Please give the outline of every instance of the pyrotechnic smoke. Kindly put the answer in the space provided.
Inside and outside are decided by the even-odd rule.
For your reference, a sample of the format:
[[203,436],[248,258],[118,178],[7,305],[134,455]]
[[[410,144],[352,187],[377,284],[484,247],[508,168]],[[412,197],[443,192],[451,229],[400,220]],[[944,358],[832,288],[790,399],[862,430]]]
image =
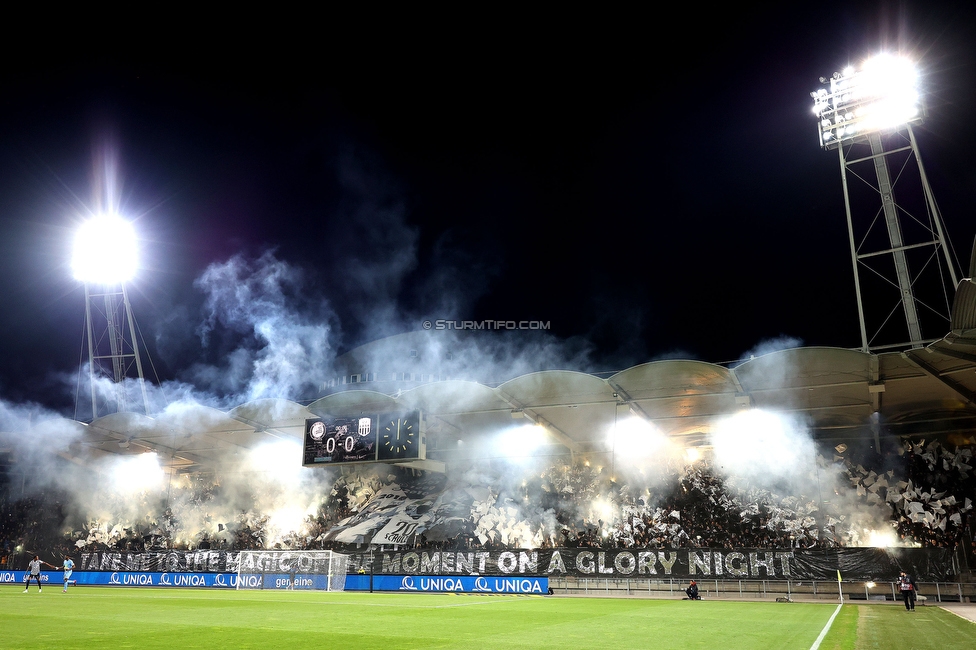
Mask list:
[[238,345],[228,356],[228,364],[222,367],[194,364],[187,375],[193,383],[222,396],[231,395],[242,402],[265,397],[314,395],[334,356],[334,344],[329,312],[325,303],[316,306],[314,319],[295,308],[304,289],[301,272],[267,252],[257,260],[249,261],[238,255],[223,263],[211,265],[194,284],[206,294],[206,318],[198,330],[204,349],[214,344],[222,348],[228,340],[216,341],[218,327],[222,336],[232,338]]
[[[773,339],[768,339],[761,341],[753,348],[749,350],[742,355],[741,360],[745,361],[783,350],[794,349],[802,347],[803,341],[797,338],[784,335]],[[783,370],[788,370],[784,366]]]
[[767,489],[781,489],[791,493],[797,489],[809,488],[809,476],[816,471],[816,451],[813,440],[805,426],[793,417],[753,409],[740,412],[719,421],[713,429],[709,437],[718,469],[727,475],[732,475],[748,480],[751,484]]
[[[690,490],[737,516],[756,517],[763,507],[771,525],[798,534],[828,528],[850,540],[890,519],[891,507],[860,494],[851,482],[850,467],[822,455],[802,421],[758,412],[746,412],[715,424],[709,439],[713,451],[705,461],[691,462],[681,447],[639,421],[621,422],[612,437],[610,459],[600,464],[549,456],[552,446],[516,459],[503,458],[488,439],[463,441],[470,446],[468,461],[451,465],[443,485],[409,485],[410,477],[385,467],[356,470],[341,476],[334,470],[300,469],[299,451],[292,441],[252,450],[227,448],[211,471],[184,475],[158,472],[155,458],[79,449],[85,426],[32,406],[15,406],[0,401],[0,423],[4,446],[12,450],[24,472],[21,495],[52,489],[69,496],[62,523],[74,543],[115,543],[135,538],[194,546],[205,540],[261,546],[303,546],[324,540],[328,527],[364,509],[383,488],[430,489],[445,514],[424,532],[435,542],[465,530],[480,540],[525,547],[559,543],[592,534],[599,540],[635,540],[651,527],[655,537],[680,541],[689,514],[663,508]],[[407,204],[398,188],[374,165],[343,158],[336,176],[346,195],[329,219],[320,253],[330,269],[321,276],[310,275],[270,250],[254,257],[242,253],[209,265],[194,282],[203,309],[178,304],[154,330],[160,354],[195,358],[171,380],[148,388],[153,418],[195,436],[221,411],[261,398],[314,399],[333,374],[337,352],[377,338],[411,331],[417,358],[449,377],[493,384],[542,369],[592,370],[594,345],[586,339],[560,339],[547,332],[420,331],[423,320],[462,320],[492,280],[490,253],[460,253],[446,241],[434,247],[434,267],[425,269],[418,262],[419,231],[409,223]],[[394,372],[403,367],[403,341],[387,340],[370,347],[361,370]],[[745,358],[800,345],[785,337],[758,345]],[[120,386],[101,378],[95,384],[101,403],[114,403]],[[130,380],[121,387],[130,405],[141,403],[141,386]],[[771,367],[772,376],[788,377],[790,367]]]

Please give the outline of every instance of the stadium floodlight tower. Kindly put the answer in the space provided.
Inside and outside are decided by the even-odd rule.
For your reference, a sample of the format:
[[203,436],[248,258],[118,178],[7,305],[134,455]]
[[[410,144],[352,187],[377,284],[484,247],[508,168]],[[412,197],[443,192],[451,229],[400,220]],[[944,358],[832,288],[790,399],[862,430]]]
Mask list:
[[115,215],[102,214],[94,217],[84,223],[77,233],[72,258],[72,270],[75,278],[85,284],[85,334],[87,341],[89,379],[91,392],[92,420],[98,417],[97,383],[100,378],[111,378],[115,383],[117,412],[128,411],[125,379],[130,377],[133,367],[140,388],[145,413],[149,415],[149,403],[136,335],[135,323],[125,284],[134,277],[137,267],[137,240],[132,224]]
[[[942,220],[923,167],[913,127],[923,122],[923,110],[916,66],[904,56],[882,54],[866,60],[859,69],[851,67],[820,80],[824,87],[812,93],[821,147],[838,150],[845,202],[863,351],[899,348],[919,348],[932,341],[923,337],[923,320],[931,331],[948,332],[950,302],[959,280],[950,253]],[[867,297],[872,319],[870,337],[865,318]],[[904,315],[904,330],[895,316],[900,310]]]

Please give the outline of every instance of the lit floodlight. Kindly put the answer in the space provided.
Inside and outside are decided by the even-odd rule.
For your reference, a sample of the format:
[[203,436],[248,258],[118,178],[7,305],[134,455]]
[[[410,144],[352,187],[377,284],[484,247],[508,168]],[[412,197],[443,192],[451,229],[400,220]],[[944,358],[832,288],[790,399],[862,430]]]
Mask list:
[[665,436],[654,426],[642,418],[635,416],[630,416],[622,419],[615,424],[610,436],[615,456],[624,461],[628,460],[639,461],[654,455],[666,441]]
[[251,450],[250,455],[250,463],[255,470],[263,474],[266,480],[281,483],[298,483],[302,477],[301,467],[302,447],[300,443],[292,440],[279,440],[274,442],[263,444]]
[[121,493],[134,493],[161,488],[163,483],[164,471],[160,465],[157,453],[148,452],[118,459],[113,469],[112,475],[117,491]]
[[544,427],[536,424],[525,424],[508,429],[501,434],[498,447],[504,455],[510,458],[516,458],[528,456],[546,443],[548,439],[548,435]]
[[740,473],[754,475],[765,479],[790,480],[796,477],[800,468],[809,467],[815,458],[815,450],[809,436],[799,423],[786,416],[757,409],[743,410],[719,421],[708,434],[717,463],[728,468],[734,468]]
[[614,508],[612,503],[605,499],[599,499],[592,502],[591,508],[591,512],[602,521],[607,522],[612,520],[614,512]]
[[137,239],[132,224],[114,215],[99,215],[84,223],[76,235],[71,264],[74,277],[78,280],[86,283],[112,285],[131,280],[137,269]]
[[296,532],[300,530],[307,516],[315,513],[294,505],[290,505],[277,509],[270,513],[267,524],[269,529],[281,535],[291,532]]
[[864,61],[859,71],[850,66],[841,73],[835,73],[829,81],[830,89],[822,88],[810,94],[814,101],[813,112],[819,118],[820,145],[826,147],[870,133],[921,121],[922,109],[917,85],[918,74],[913,62],[905,57],[884,54]]
[[898,546],[899,540],[894,530],[888,529],[881,529],[877,530],[871,530],[865,531],[865,539],[868,547],[885,548]]

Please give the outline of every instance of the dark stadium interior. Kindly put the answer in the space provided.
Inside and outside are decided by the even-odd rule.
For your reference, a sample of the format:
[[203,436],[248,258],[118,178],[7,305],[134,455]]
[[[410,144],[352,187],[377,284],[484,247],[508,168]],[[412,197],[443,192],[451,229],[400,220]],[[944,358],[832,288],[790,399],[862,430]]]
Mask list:
[[[478,38],[463,25],[449,44],[411,32],[348,44],[321,36],[226,43],[224,53],[167,49],[128,53],[114,45],[24,55],[0,74],[0,292],[6,299],[0,318],[0,569],[22,571],[33,553],[56,565],[72,553],[81,571],[108,572],[131,556],[186,558],[183,552],[336,550],[364,575],[411,552],[431,564],[434,551],[483,551],[517,557],[541,575],[531,552],[591,558],[607,580],[677,550],[692,573],[711,561],[715,578],[750,554],[772,580],[794,551],[840,564],[845,551],[883,556],[885,577],[905,563],[934,558],[926,578],[976,584],[976,222],[970,218],[976,199],[976,3],[876,3],[775,11],[758,7],[676,8],[680,44],[616,15],[610,28],[543,25]],[[857,77],[844,66],[896,49],[918,61],[924,111],[866,134],[853,128],[856,111],[827,113],[819,92],[841,106]],[[131,242],[76,244],[76,229],[107,213],[135,231]],[[79,249],[97,260],[139,257],[133,276],[92,281],[75,268]],[[894,146],[892,187],[876,149]],[[874,178],[854,173],[845,156],[873,167]],[[847,128],[850,148],[823,141]],[[625,564],[605,567],[606,551]]]

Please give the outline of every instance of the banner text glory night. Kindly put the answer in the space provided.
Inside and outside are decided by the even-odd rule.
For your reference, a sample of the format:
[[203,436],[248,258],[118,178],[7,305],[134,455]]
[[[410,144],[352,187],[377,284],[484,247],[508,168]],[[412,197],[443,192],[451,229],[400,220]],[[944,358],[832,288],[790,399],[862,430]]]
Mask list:
[[[380,553],[373,570],[379,574],[426,574],[539,575],[612,576],[707,576],[792,578],[791,563],[793,551],[753,551],[749,552],[696,550],[692,551],[612,550],[559,549],[550,551],[478,551],[474,552],[458,551],[411,551],[400,553]],[[356,558],[368,568],[368,556]]]

